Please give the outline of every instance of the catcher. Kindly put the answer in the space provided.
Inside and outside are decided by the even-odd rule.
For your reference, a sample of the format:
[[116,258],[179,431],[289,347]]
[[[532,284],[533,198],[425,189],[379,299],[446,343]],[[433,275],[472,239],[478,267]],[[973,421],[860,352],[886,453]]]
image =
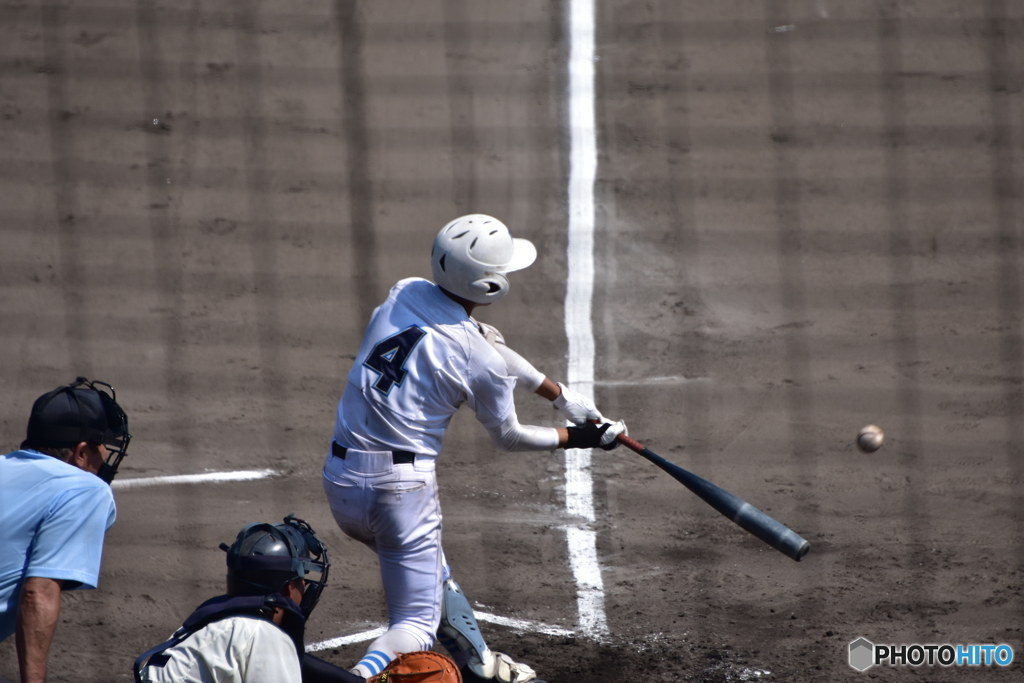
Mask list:
[[227,553],[227,594],[205,601],[168,640],[140,655],[134,665],[135,683],[289,683],[364,683],[364,679],[304,652],[304,630],[306,621],[315,607],[326,584],[330,564],[325,547],[308,523],[289,514],[283,524],[253,523],[242,528],[232,545],[220,544]]

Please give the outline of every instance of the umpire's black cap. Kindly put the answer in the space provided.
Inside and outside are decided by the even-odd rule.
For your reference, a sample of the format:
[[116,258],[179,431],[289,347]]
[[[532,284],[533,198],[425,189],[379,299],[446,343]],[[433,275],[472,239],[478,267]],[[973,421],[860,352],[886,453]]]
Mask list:
[[60,387],[41,396],[34,403],[28,424],[26,439],[22,447],[27,445],[51,448],[70,448],[82,442],[93,444],[113,444],[124,438],[127,432],[127,422],[123,411],[111,397],[93,387],[90,381],[79,377],[74,384]]

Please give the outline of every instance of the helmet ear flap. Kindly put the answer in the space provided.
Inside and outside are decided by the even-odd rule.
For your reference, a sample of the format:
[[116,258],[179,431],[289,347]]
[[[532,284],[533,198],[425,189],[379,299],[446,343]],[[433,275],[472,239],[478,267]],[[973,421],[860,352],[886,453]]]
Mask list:
[[490,274],[486,277],[472,282],[469,286],[485,300],[484,303],[502,298],[508,292],[510,285],[508,280],[504,275],[496,274]]

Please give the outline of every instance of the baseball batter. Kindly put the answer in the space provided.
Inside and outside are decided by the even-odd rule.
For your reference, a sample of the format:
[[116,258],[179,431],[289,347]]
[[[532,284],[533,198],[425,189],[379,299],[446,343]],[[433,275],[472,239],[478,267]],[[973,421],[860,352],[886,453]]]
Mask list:
[[[389,630],[372,644],[353,672],[368,678],[379,673],[398,653],[430,649],[436,634],[458,663],[480,678],[516,683],[534,680],[535,671],[503,654],[490,651],[483,639],[469,603],[452,577],[441,547],[441,518],[435,473],[445,431],[454,413],[466,402],[502,451],[550,450],[557,448],[614,448],[626,424],[605,420],[590,400],[547,378],[507,345],[498,331],[471,318],[474,308],[499,300],[509,292],[507,273],[528,267],[536,258],[536,248],[526,239],[513,239],[504,223],[489,216],[473,213],[446,224],[435,239],[431,256],[433,282],[418,278],[403,279],[392,288],[386,301],[374,311],[338,406],[333,442],[323,470],[324,487],[333,515],[343,532],[377,552],[388,606]],[[519,424],[512,395],[517,385],[552,401],[573,425],[563,429]]]

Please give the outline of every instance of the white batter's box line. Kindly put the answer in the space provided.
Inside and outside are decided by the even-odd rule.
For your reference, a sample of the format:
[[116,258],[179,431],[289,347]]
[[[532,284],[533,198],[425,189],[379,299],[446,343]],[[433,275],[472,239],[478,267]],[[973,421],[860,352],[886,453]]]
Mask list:
[[371,641],[384,634],[387,630],[387,626],[381,626],[370,630],[356,633],[310,644],[305,647],[305,652],[314,652],[358,643]]
[[540,633],[545,635],[564,636],[570,636],[575,635],[575,631],[538,622],[499,616],[473,610],[478,621],[483,621],[511,628],[516,631]]
[[261,469],[259,470],[250,470],[223,472],[210,472],[199,474],[175,475],[135,478],[117,480],[112,483],[112,488],[119,489],[145,487],[163,485],[209,483],[219,483],[233,481],[247,481],[263,479],[274,476],[277,472],[271,469]]
[[[477,611],[473,611],[477,620],[491,623],[510,628],[516,631],[537,633],[555,636],[572,636],[577,635],[575,631],[538,622],[499,616]],[[383,626],[376,628],[307,645],[305,649],[309,653],[373,640],[385,633],[388,627]]]

